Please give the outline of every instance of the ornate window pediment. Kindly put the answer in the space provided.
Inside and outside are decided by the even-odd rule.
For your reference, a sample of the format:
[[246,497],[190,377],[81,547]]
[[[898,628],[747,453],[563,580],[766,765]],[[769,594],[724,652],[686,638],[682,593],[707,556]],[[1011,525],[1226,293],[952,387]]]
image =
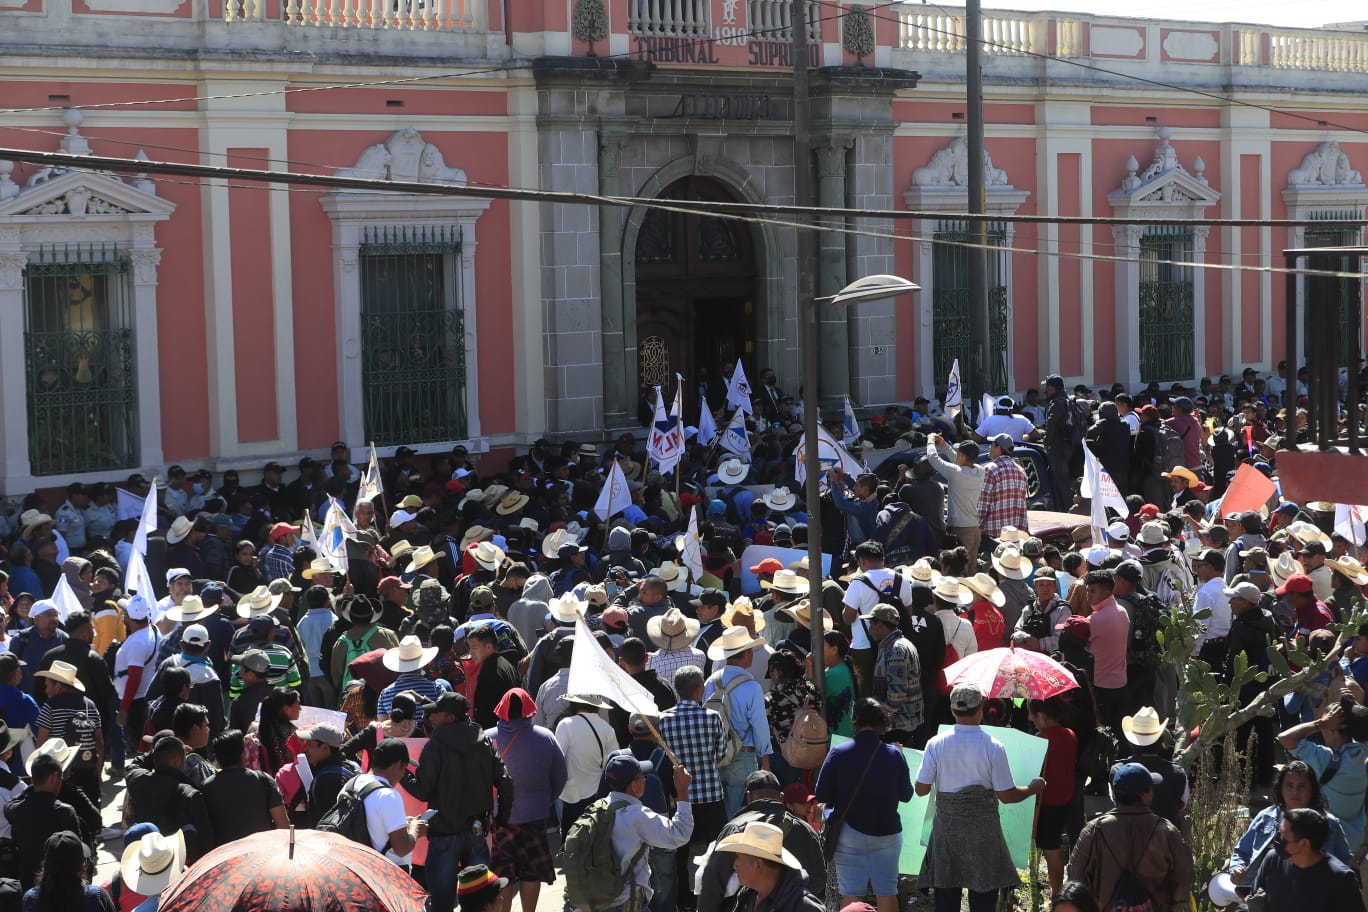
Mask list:
[[[968,144],[964,137],[956,137],[945,147],[934,153],[927,165],[913,170],[911,186],[904,194],[905,203],[913,210],[965,211],[968,200]],[[992,213],[1015,213],[1030,195],[1027,190],[1019,190],[1011,185],[1006,171],[993,165],[990,154],[984,149],[984,172],[986,207]]]
[[427,143],[416,128],[409,127],[394,133],[383,143],[372,145],[362,152],[354,166],[335,170],[336,176],[343,177],[456,185],[465,187],[467,180],[464,169],[447,167],[442,153],[437,146]]
[[[1347,155],[1336,141],[1331,140],[1320,144],[1305,156],[1300,165],[1289,172],[1287,186],[1282,193],[1290,217],[1296,219],[1312,218],[1328,211],[1340,215],[1349,210],[1356,210],[1361,214],[1368,201],[1368,190],[1359,171],[1353,168]],[[1298,238],[1294,246],[1301,246]]]
[[[10,180],[8,172],[0,162],[0,217],[17,216],[53,216],[65,220],[99,216],[148,217],[159,220],[168,216],[174,211],[175,205],[148,192],[152,187],[150,180],[145,182],[147,189],[131,186],[111,174],[88,171],[56,171],[48,168],[38,172],[22,187]],[[7,182],[12,191],[6,195]]]
[[1206,208],[1220,201],[1221,195],[1209,185],[1205,177],[1205,164],[1200,156],[1195,158],[1191,173],[1179,160],[1176,150],[1171,143],[1171,129],[1162,127],[1159,132],[1160,142],[1149,165],[1141,172],[1136,158],[1131,155],[1126,164],[1127,174],[1119,188],[1108,194],[1108,201],[1118,216],[1142,217],[1147,213],[1162,213],[1164,217],[1196,217]]

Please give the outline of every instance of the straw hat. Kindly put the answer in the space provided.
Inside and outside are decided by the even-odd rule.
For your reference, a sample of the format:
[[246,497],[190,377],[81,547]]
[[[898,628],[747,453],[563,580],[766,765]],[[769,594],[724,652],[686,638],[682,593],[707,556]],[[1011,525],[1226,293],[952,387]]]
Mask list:
[[75,760],[77,751],[62,738],[53,737],[47,740],[30,754],[26,762],[27,773],[32,777],[33,764],[35,759],[41,755],[49,755],[56,759],[64,773]]
[[505,551],[490,542],[481,542],[469,550],[478,566],[486,570],[495,571],[501,567],[506,557]]
[[971,577],[961,578],[960,584],[969,589],[976,595],[990,602],[997,607],[1003,607],[1005,603],[1005,596],[989,574],[981,572]]
[[716,846],[717,851],[749,855],[797,870],[801,870],[801,864],[793,854],[783,847],[784,832],[781,828],[773,824],[761,821],[750,821],[742,831],[724,837]]
[[496,483],[491,485],[485,489],[482,501],[484,507],[488,509],[493,509],[511,489],[506,485]]
[[462,550],[468,549],[470,545],[492,539],[494,531],[481,525],[477,524],[469,527],[462,536],[461,543]]
[[496,514],[506,516],[517,512],[523,508],[528,502],[530,498],[526,495],[513,490],[500,499],[496,508]]
[[157,832],[147,834],[124,850],[120,860],[120,872],[125,886],[132,892],[144,896],[158,896],[185,869],[186,847],[183,833],[178,831],[168,836]]
[[[807,598],[775,609],[775,617],[805,628],[810,627],[810,602]],[[825,631],[833,630],[833,620],[827,612],[822,611],[822,625]]]
[[1163,478],[1173,478],[1175,477],[1183,479],[1189,488],[1193,487],[1201,483],[1199,477],[1191,470],[1185,467],[1174,467],[1171,471],[1160,473]]
[[974,599],[974,592],[962,585],[961,581],[949,576],[942,576],[933,589],[934,596],[943,601],[967,605],[972,603]]
[[940,575],[925,557],[914,562],[908,569],[908,573],[913,580],[930,583],[934,586]]
[[438,647],[424,648],[418,636],[408,635],[403,638],[398,646],[385,651],[382,661],[385,667],[393,671],[400,672],[416,671],[430,663],[437,656]]
[[306,579],[311,579],[320,574],[326,574],[330,575],[336,572],[334,566],[325,558],[319,557],[312,560],[309,566],[300,574]]
[[267,586],[260,586],[240,598],[237,605],[237,615],[242,618],[248,618],[268,614],[274,607],[278,603]]
[[764,615],[755,611],[753,604],[748,597],[741,596],[728,605],[721,618],[724,628],[738,627],[749,630],[757,634],[766,628],[766,619]]
[[1354,558],[1347,555],[1336,559],[1327,559],[1326,563],[1334,570],[1342,574],[1353,583],[1358,586],[1368,585],[1368,573],[1363,564]]
[[548,604],[548,612],[558,623],[573,624],[577,619],[585,614],[585,604],[578,599],[571,593],[567,593],[559,597],[551,600]]
[[991,561],[995,570],[1003,577],[1016,580],[1023,580],[1028,576],[1031,566],[1030,562],[1023,559],[1021,552],[1012,546],[1003,550],[1001,554],[992,556]]
[[51,679],[71,687],[81,692],[85,692],[85,686],[77,676],[77,670],[75,666],[64,661],[56,660],[49,669],[37,671],[34,676]]
[[194,525],[193,521],[183,516],[178,516],[172,523],[165,536],[167,544],[176,544],[184,540],[194,530]]
[[1016,527],[1008,525],[1002,528],[998,537],[998,542],[1001,544],[1015,543],[1024,541],[1025,537],[1020,530]]
[[762,580],[760,584],[762,588],[774,590],[790,594],[809,594],[812,588],[810,580],[789,569],[776,571],[771,581]]
[[687,576],[684,567],[674,562],[664,562],[655,570],[654,575],[666,583],[668,589],[672,591],[682,591],[687,584]]
[[1168,528],[1163,522],[1155,520],[1143,524],[1137,540],[1140,544],[1152,546],[1163,545],[1169,541]]
[[744,627],[738,626],[725,628],[723,635],[716,640],[707,651],[707,657],[715,662],[724,661],[731,657],[758,647],[765,645],[765,639],[754,637]]
[[219,605],[206,605],[200,596],[187,595],[179,606],[172,606],[165,612],[164,617],[180,623],[191,623],[214,614],[219,610]]
[[1311,523],[1303,521],[1291,523],[1287,528],[1287,532],[1299,540],[1304,545],[1312,541],[1319,541],[1329,550],[1333,544],[1332,539],[1317,526]]
[[722,461],[718,468],[718,479],[726,484],[736,484],[744,480],[750,472],[750,466],[735,457]]
[[643,469],[642,465],[634,460],[627,458],[619,459],[619,465],[626,479],[630,481],[636,481],[640,479]]
[[761,499],[770,509],[781,512],[785,512],[793,508],[797,502],[797,497],[785,485],[774,489],[765,495]]
[[1275,561],[1269,561],[1269,574],[1276,586],[1281,587],[1292,575],[1304,573],[1303,569],[1297,561],[1291,551],[1284,551]]
[[652,642],[664,651],[672,651],[685,647],[697,636],[701,626],[699,621],[685,617],[677,607],[671,607],[663,615],[650,618],[647,623],[647,633]]
[[1122,728],[1125,738],[1136,746],[1146,746],[1154,743],[1162,737],[1166,728],[1167,720],[1161,720],[1153,707],[1146,706],[1139,709],[1134,716],[1125,716],[1122,720]]
[[402,561],[406,560],[408,555],[414,550],[414,546],[407,540],[399,540],[388,550],[392,561],[396,566]]
[[441,555],[436,552],[429,546],[425,545],[413,550],[410,555],[410,560],[407,571],[411,573],[438,559]]
[[571,536],[567,535],[564,529],[558,529],[551,532],[543,538],[540,548],[542,554],[548,557],[556,557],[562,544],[570,543],[574,542]]
[[52,516],[35,509],[30,509],[22,513],[20,519],[22,530],[21,537],[25,539],[31,538],[31,532],[41,525],[54,523]]

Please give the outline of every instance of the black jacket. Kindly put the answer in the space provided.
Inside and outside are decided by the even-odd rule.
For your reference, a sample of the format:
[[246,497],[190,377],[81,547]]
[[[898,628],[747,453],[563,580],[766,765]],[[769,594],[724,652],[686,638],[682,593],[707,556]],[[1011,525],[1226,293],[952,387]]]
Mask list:
[[[819,897],[824,896],[826,887],[826,867],[820,839],[806,822],[788,812],[780,800],[760,799],[750,803],[720,830],[717,839],[743,831],[748,823],[760,821],[778,826],[784,830],[783,847],[796,857],[807,874],[806,890]],[[703,871],[697,905],[699,909],[726,909],[725,889],[734,870],[735,854],[713,851]],[[788,905],[780,905],[775,908],[795,908]],[[784,891],[782,882],[776,895]]]
[[64,661],[76,667],[78,680],[85,686],[85,694],[93,701],[103,717],[108,714],[108,709],[115,694],[113,679],[105,660],[87,642],[70,637],[66,642],[46,652],[36,671],[49,670],[55,661]]
[[[1243,613],[1233,615],[1230,631],[1228,635],[1225,666],[1223,670],[1227,684],[1233,679],[1236,656],[1242,652],[1246,655],[1249,666],[1264,669],[1268,669],[1267,648],[1277,629],[1275,620],[1270,612],[1258,606],[1254,606]],[[1242,688],[1242,694],[1247,691],[1252,695],[1264,689],[1268,684],[1251,683]]]
[[[17,865],[19,878],[25,890],[33,886],[35,877],[44,857],[46,840],[55,833],[66,830],[82,835],[83,828],[76,811],[71,805],[58,799],[55,794],[28,789],[5,805],[5,816],[11,827],[18,857]],[[83,836],[84,842],[93,843],[91,836]]]
[[493,810],[493,791],[497,790],[499,811],[495,822],[502,826],[506,825],[513,805],[513,783],[500,756],[480,725],[469,720],[457,720],[434,729],[420,756],[417,773],[406,777],[403,785],[414,796],[438,812],[429,825],[430,836],[461,835],[469,830],[474,819],[483,818]]
[[187,861],[193,861],[214,845],[213,833],[205,801],[201,793],[182,772],[174,768],[161,766],[149,768],[133,764],[128,772],[127,789],[133,822],[153,822],[163,834],[168,834],[190,827],[185,832]]
[[496,655],[487,661],[480,671],[471,708],[471,718],[483,728],[494,728],[498,721],[494,710],[502,698],[509,690],[521,686],[521,682],[513,665],[501,655]]
[[783,867],[778,882],[773,892],[763,900],[757,902],[755,892],[744,887],[738,895],[736,909],[751,912],[824,912],[826,905],[806,890],[804,872]]

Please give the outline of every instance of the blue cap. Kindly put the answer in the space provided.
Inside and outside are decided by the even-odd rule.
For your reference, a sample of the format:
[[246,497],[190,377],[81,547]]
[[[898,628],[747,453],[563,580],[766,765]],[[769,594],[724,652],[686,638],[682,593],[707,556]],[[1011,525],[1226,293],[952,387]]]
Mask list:
[[648,775],[654,772],[654,765],[648,761],[637,760],[629,751],[621,750],[610,755],[605,764],[603,772],[603,779],[610,789],[621,791],[628,787],[639,775]]
[[1300,509],[1299,505],[1293,502],[1284,502],[1278,506],[1275,512],[1283,514],[1295,515]]
[[709,504],[708,511],[708,515],[724,515],[726,512],[726,506],[725,502],[719,499],[714,499]]
[[124,835],[124,849],[139,842],[143,836],[161,832],[156,824],[150,822],[136,823],[126,831]]
[[1151,791],[1154,786],[1162,783],[1162,777],[1152,773],[1140,763],[1123,763],[1114,767],[1111,773],[1111,785],[1114,797],[1118,799],[1132,799]]

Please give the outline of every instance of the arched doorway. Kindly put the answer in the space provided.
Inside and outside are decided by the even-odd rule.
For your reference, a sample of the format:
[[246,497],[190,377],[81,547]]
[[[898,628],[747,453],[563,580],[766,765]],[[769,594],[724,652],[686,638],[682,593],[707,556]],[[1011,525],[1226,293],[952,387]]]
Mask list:
[[[754,363],[757,321],[755,243],[752,232],[743,222],[650,208],[642,218],[634,250],[638,368],[636,380],[642,390],[658,385],[671,388],[677,371],[692,391],[705,376],[716,379],[730,362],[741,357],[753,382],[759,366]],[[673,182],[657,195],[662,200],[735,201],[735,197],[717,181],[693,175]],[[696,397],[688,395],[687,420],[697,420]]]

